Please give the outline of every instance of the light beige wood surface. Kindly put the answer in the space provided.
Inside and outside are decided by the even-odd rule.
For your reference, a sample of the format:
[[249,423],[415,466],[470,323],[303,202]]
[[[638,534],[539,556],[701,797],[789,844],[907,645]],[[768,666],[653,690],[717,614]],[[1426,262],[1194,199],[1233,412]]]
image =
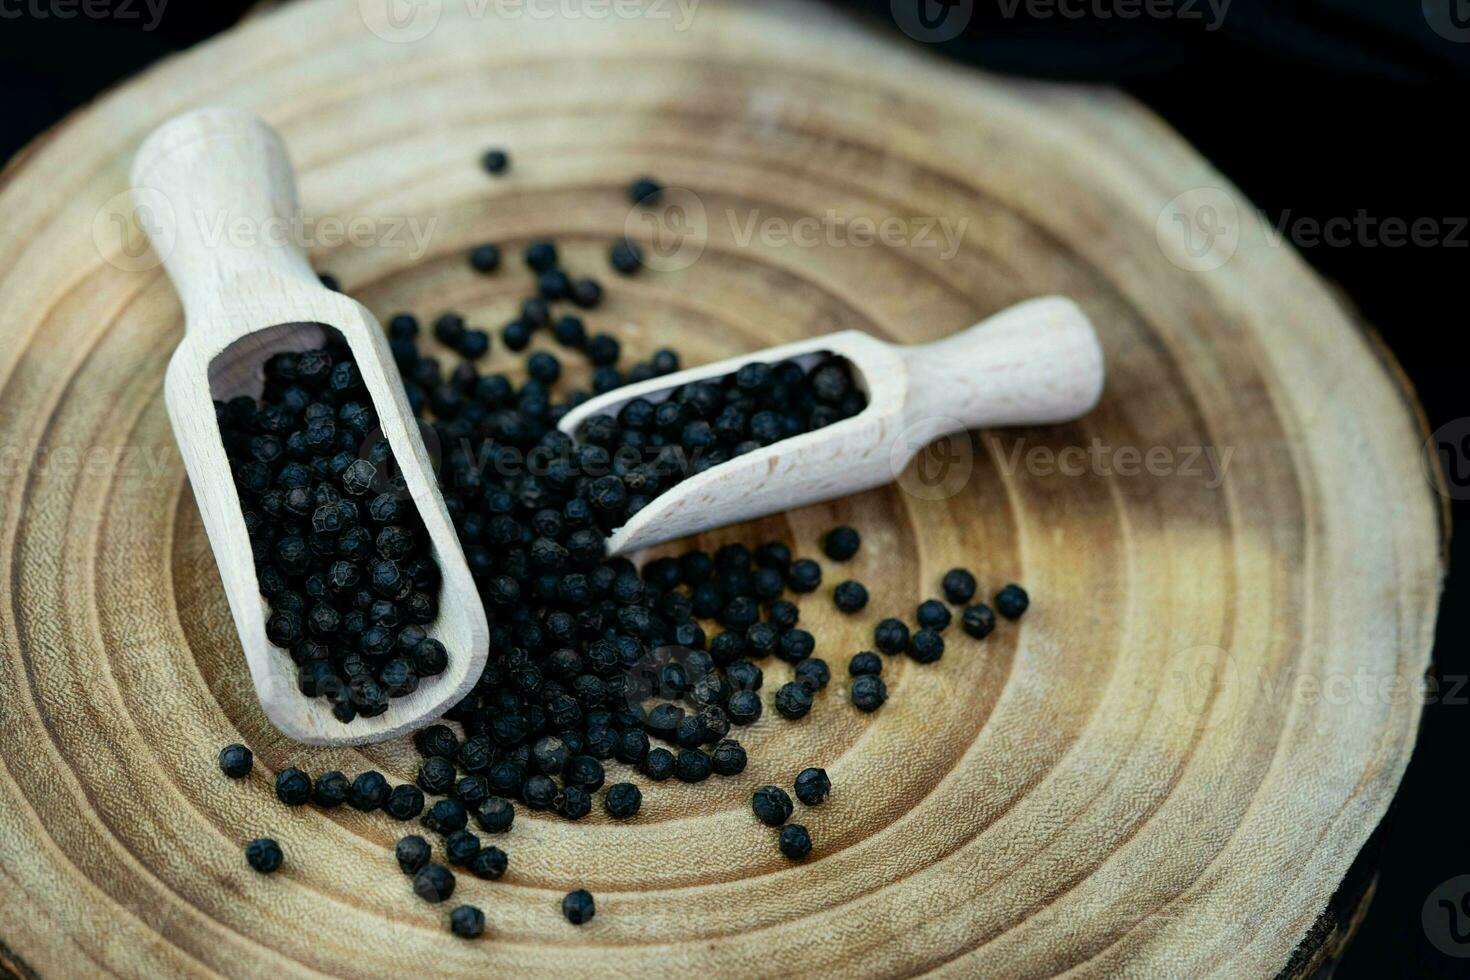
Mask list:
[[[282,732],[294,740],[317,745],[362,744],[386,740],[420,728],[463,699],[481,675],[488,651],[488,629],[482,604],[432,472],[431,462],[380,324],[362,305],[323,286],[293,237],[271,231],[286,228],[300,207],[291,162],[277,135],[255,115],[237,108],[207,107],[174,117],[143,141],[130,173],[134,207],[151,206],[150,246],[163,263],[185,309],[186,331],[166,371],[165,400],[180,455],[194,492],[262,709]],[[442,675],[424,679],[413,693],[392,700],[386,712],[345,725],[333,716],[328,699],[302,697],[289,652],[270,643],[264,627],[270,606],[262,599],[239,499],[214,415],[213,401],[261,394],[264,361],[280,351],[316,349],[326,343],[326,326],[336,331],[350,348],[379,422],[376,428],[392,449],[410,502],[420,516],[442,579],[438,616],[427,631],[454,654]],[[250,232],[238,235],[227,231],[241,222]]]
[[1074,421],[1095,407],[1103,389],[1105,368],[1096,330],[1078,306],[1066,297],[1040,297],[1021,302],[953,335],[924,344],[894,345],[857,330],[841,331],[698,366],[610,391],[572,410],[557,425],[573,436],[588,417],[614,414],[635,397],[661,403],[679,386],[731,375],[752,358],[774,363],[790,359],[808,369],[826,355],[846,359],[869,401],[858,416],[752,451],[687,479],[657,497],[606,538],[609,554],[630,554],[661,543],[857,493],[893,482],[904,473],[915,454],[943,437],[994,426],[1039,425]]
[[[698,4],[691,19],[547,19],[446,1],[436,28],[416,44],[389,43],[363,27],[358,4],[313,0],[271,14],[146,74],[73,117],[10,166],[0,188],[0,434],[0,597],[0,938],[4,960],[48,977],[438,973],[718,974],[1262,976],[1283,968],[1391,800],[1414,740],[1442,567],[1438,501],[1421,467],[1419,417],[1395,370],[1299,257],[1261,233],[1240,195],[1155,119],[1115,93],[998,79],[950,65],[818,6]],[[298,747],[279,735],[258,707],[163,404],[164,365],[182,335],[182,313],[162,270],[111,224],[139,140],[173,113],[219,101],[257,110],[286,137],[311,215],[382,218],[377,245],[312,244],[311,259],[378,315],[459,308],[487,327],[506,320],[531,281],[514,256],[527,239],[556,236],[572,269],[602,275],[609,297],[590,323],[616,331],[635,358],[673,342],[692,364],[850,327],[902,343],[934,340],[1032,295],[1072,295],[1099,329],[1110,372],[1102,404],[1078,424],[991,433],[954,449],[949,481],[912,466],[898,485],[705,538],[706,545],[780,535],[808,554],[833,522],[863,529],[864,551],[801,605],[838,677],[801,724],[767,717],[745,736],[753,762],[741,779],[646,787],[643,813],[629,825],[517,817],[503,882],[462,881],[457,898],[485,908],[488,936],[469,944],[445,933],[445,911],[414,899],[388,852],[399,828],[382,817],[281,808],[268,777],[285,764],[412,775],[415,755],[402,739],[363,749]],[[1034,595],[1026,620],[974,645],[955,632],[939,665],[889,664],[890,703],[873,717],[846,708],[842,665],[884,613],[907,613],[959,564],[974,567],[986,592],[1015,579]],[[627,225],[626,182],[644,171],[695,194],[708,215],[708,245],[689,266],[625,279],[605,273],[605,248]],[[741,241],[747,219],[821,217],[830,206],[842,217],[967,220],[958,249]],[[812,859],[792,866],[747,809],[749,790],[824,764],[837,787],[825,806],[801,813],[817,841]],[[1171,247],[1168,201],[1210,187],[1240,209],[1235,252],[1211,270]],[[1157,473],[1092,466],[1069,476],[1036,452],[1092,447],[1173,453]],[[849,621],[832,611],[827,588],[849,574],[874,591],[869,613]],[[243,841],[266,832],[282,840],[287,863],[268,879],[244,866]],[[243,784],[221,778],[213,755],[233,739],[255,747],[258,773]],[[577,930],[558,915],[560,894],[582,885],[598,895],[598,918]],[[465,248],[489,238],[510,257],[493,278],[468,270]],[[490,144],[513,151],[512,173],[491,180],[476,162]],[[1191,447],[1230,455],[1219,483]],[[433,224],[420,255],[408,221]]]

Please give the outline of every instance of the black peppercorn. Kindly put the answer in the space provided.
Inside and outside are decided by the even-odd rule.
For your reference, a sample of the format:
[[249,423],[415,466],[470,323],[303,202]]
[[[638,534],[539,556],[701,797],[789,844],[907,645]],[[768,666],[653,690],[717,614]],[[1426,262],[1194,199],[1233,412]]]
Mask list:
[[596,758],[584,754],[572,758],[566,765],[565,779],[568,784],[577,785],[591,792],[601,788],[605,779],[605,769]]
[[431,830],[445,835],[465,828],[467,821],[467,810],[459,800],[450,798],[436,801],[422,819],[423,824]]
[[895,654],[903,652],[908,647],[910,639],[909,627],[900,620],[893,618],[886,618],[878,623],[874,631],[875,643],[879,651],[888,654]]
[[575,925],[584,924],[592,919],[595,913],[595,906],[593,896],[583,888],[566,894],[562,902],[563,914],[569,922]]
[[1013,583],[1003,587],[994,597],[994,608],[1004,617],[1011,620],[1015,620],[1021,617],[1026,611],[1029,605],[1029,596],[1023,588]]
[[556,783],[549,777],[540,774],[531,776],[522,784],[521,799],[527,806],[537,810],[548,810],[554,808],[557,791]]
[[500,796],[491,796],[482,801],[474,811],[476,822],[482,830],[491,833],[502,833],[509,830],[513,823],[515,813],[513,804]]
[[965,610],[962,619],[962,627],[965,632],[976,639],[984,639],[995,629],[996,619],[994,611],[987,605],[980,603]]
[[919,605],[916,616],[918,624],[921,628],[941,631],[948,627],[952,618],[950,611],[940,600],[929,599]]
[[751,804],[753,812],[760,821],[769,826],[780,826],[789,818],[793,810],[793,804],[789,795],[780,787],[769,785],[758,788],[752,795]]
[[577,306],[586,309],[594,308],[600,303],[602,296],[602,288],[596,280],[584,277],[574,281],[571,286],[570,297]]
[[387,800],[390,793],[390,788],[384,776],[376,771],[368,771],[358,775],[353,781],[348,796],[349,805],[361,811],[371,811],[381,808]]
[[862,651],[852,657],[849,663],[849,674],[854,677],[865,675],[876,675],[882,673],[882,660],[877,654],[871,651]]
[[557,249],[553,242],[543,240],[530,243],[524,251],[524,259],[527,265],[534,271],[538,273],[544,272],[555,267],[559,260]]
[[525,321],[517,319],[511,321],[502,327],[501,336],[504,344],[509,350],[517,352],[524,350],[529,344],[533,330]]
[[563,740],[554,736],[543,736],[532,745],[530,759],[532,765],[538,772],[549,775],[559,774],[567,765],[570,755]]
[[876,674],[862,674],[853,679],[851,689],[851,698],[854,706],[865,712],[875,712],[887,699],[887,689],[881,677]]
[[650,206],[657,204],[661,198],[662,186],[649,177],[640,177],[632,182],[629,188],[629,197],[632,203]]
[[651,779],[658,781],[666,780],[674,773],[675,761],[673,754],[667,749],[657,746],[649,751],[642,764],[642,771]]
[[463,938],[476,938],[483,934],[485,923],[484,915],[481,910],[475,907],[467,905],[463,905],[454,909],[450,916],[450,923],[451,931],[456,935]]
[[825,769],[812,767],[805,769],[797,776],[794,784],[797,797],[804,804],[809,806],[819,804],[825,800],[831,789],[831,783]]
[[945,645],[942,636],[934,629],[922,629],[913,635],[908,648],[908,655],[918,663],[927,664],[935,662],[942,657]]
[[298,806],[306,803],[310,796],[312,788],[311,780],[307,773],[293,767],[288,767],[277,775],[275,786],[276,795],[281,802],[289,806]]
[[625,239],[614,243],[609,252],[609,262],[614,269],[624,275],[633,275],[642,265],[642,251],[638,245]]
[[768,611],[769,621],[782,630],[790,629],[796,626],[799,620],[799,609],[795,604],[784,600],[778,600],[770,604]]
[[418,772],[416,782],[425,792],[436,795],[445,795],[452,785],[457,773],[454,763],[442,756],[433,755],[425,759]]
[[747,754],[738,741],[731,739],[723,739],[716,746],[711,755],[711,767],[716,774],[727,776],[736,775],[744,771],[747,764]]
[[947,600],[953,605],[962,605],[970,600],[976,592],[977,584],[974,576],[967,570],[960,568],[955,568],[946,573],[942,581],[942,589]]
[[752,724],[760,718],[763,708],[759,695],[754,690],[744,690],[732,694],[726,708],[729,719],[735,724],[744,725]]
[[788,584],[792,591],[799,593],[808,593],[813,591],[821,585],[821,568],[816,562],[810,559],[798,559],[792,563],[787,575]]
[[508,858],[505,852],[497,847],[490,845],[479,849],[470,863],[471,871],[480,878],[495,880],[503,876],[508,866]]
[[413,886],[415,893],[423,900],[433,903],[444,901],[451,897],[455,888],[455,877],[449,869],[437,863],[432,863],[425,866],[415,875]]
[[474,247],[469,254],[470,264],[475,270],[486,273],[495,271],[499,267],[501,255],[499,247],[491,242]]
[[739,660],[729,665],[726,669],[726,676],[731,687],[737,691],[757,691],[761,688],[763,681],[763,673],[759,666],[747,660]]
[[823,541],[823,551],[828,558],[834,561],[848,561],[859,551],[860,537],[856,530],[847,526],[840,526],[828,532]]
[[825,688],[830,680],[830,669],[826,662],[818,658],[811,658],[800,662],[797,666],[795,672],[795,680],[815,691]]
[[422,792],[417,786],[410,784],[402,784],[394,786],[382,808],[391,816],[401,821],[412,819],[421,814],[425,805],[425,799]]
[[677,756],[675,766],[675,775],[680,781],[692,783],[700,782],[708,778],[712,771],[711,758],[699,749],[686,748],[680,750]]
[[493,175],[501,175],[509,168],[509,157],[506,151],[497,148],[485,151],[481,159],[481,164],[484,170]]
[[247,861],[251,868],[260,873],[272,873],[279,868],[283,860],[283,853],[278,843],[270,838],[259,838],[248,842],[246,849]]
[[343,773],[334,770],[320,775],[316,780],[313,791],[313,803],[324,808],[334,808],[345,803],[350,791],[350,784]]
[[838,584],[833,592],[834,603],[839,611],[850,614],[860,611],[868,605],[869,595],[867,590],[861,583],[850,580]]
[[402,873],[409,875],[415,875],[428,863],[431,853],[431,847],[424,838],[418,835],[409,835],[400,839],[395,848],[395,856]]
[[796,720],[806,716],[812,707],[813,697],[811,688],[798,681],[792,681],[782,686],[778,691],[775,698],[775,706],[782,716],[790,720]]
[[564,787],[555,802],[555,809],[563,817],[570,820],[578,820],[590,813],[591,805],[591,796],[589,792],[580,786],[572,784]]
[[811,656],[815,646],[815,640],[811,633],[802,629],[791,629],[782,634],[779,639],[777,652],[780,659],[793,663],[800,662]]
[[640,808],[642,799],[641,792],[633,783],[616,783],[609,787],[604,799],[604,805],[609,815],[618,819],[625,819],[636,815]]
[[478,839],[471,831],[461,829],[453,832],[446,836],[444,850],[446,857],[451,864],[462,866],[469,864],[480,851],[480,843]]
[[225,775],[236,779],[245,777],[251,772],[253,765],[253,753],[243,745],[236,743],[227,746],[220,751],[218,758],[219,767]]
[[787,824],[781,828],[778,844],[781,853],[790,859],[797,860],[806,857],[812,849],[812,841],[806,828],[799,824]]

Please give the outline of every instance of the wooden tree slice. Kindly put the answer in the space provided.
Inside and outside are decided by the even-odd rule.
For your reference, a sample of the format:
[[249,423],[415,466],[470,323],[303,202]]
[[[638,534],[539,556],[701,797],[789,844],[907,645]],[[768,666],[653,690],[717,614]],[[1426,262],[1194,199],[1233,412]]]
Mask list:
[[[526,8],[431,2],[434,27],[413,43],[389,42],[365,27],[375,5],[310,0],[265,16],[147,73],[70,119],[9,167],[0,193],[0,430],[0,596],[0,962],[45,976],[329,973],[378,975],[623,974],[1264,975],[1286,966],[1392,799],[1415,737],[1442,566],[1442,526],[1412,396],[1388,359],[1290,249],[1272,242],[1236,192],[1154,118],[1112,92],[1001,80],[953,66],[813,5],[697,5],[688,24],[671,4],[638,16],[543,18]],[[315,225],[312,257],[379,315],[459,309],[486,327],[504,323],[531,281],[515,256],[530,238],[555,237],[573,269],[602,277],[608,301],[588,318],[640,357],[671,343],[695,363],[843,327],[907,342],[933,339],[1034,294],[1071,294],[1099,324],[1111,372],[1102,405],[1082,423],[957,440],[882,490],[710,535],[703,545],[779,535],[812,556],[821,531],[841,520],[864,530],[864,551],[801,604],[837,677],[802,723],[767,718],[743,735],[753,762],[742,778],[646,786],[643,813],[629,824],[520,817],[505,843],[512,869],[500,883],[462,877],[456,897],[486,910],[487,938],[464,943],[446,932],[447,909],[416,900],[389,853],[404,828],[381,815],[282,808],[269,787],[279,767],[415,772],[405,739],[361,750],[301,748],[274,733],[253,697],[215,569],[164,418],[161,377],[183,321],[154,255],[125,230],[127,167],[142,136],[174,112],[213,101],[251,107],[282,130],[311,216],[375,221],[367,242],[336,244]],[[883,614],[909,615],[953,565],[973,567],[987,595],[1011,579],[1031,589],[1032,612],[979,643],[952,629],[940,664],[887,661],[890,704],[870,717],[846,705],[845,664]],[[800,813],[818,843],[811,859],[792,865],[748,811],[749,791],[823,764],[837,787],[827,804]],[[646,241],[682,230],[659,251],[672,267],[623,279],[606,270],[606,247],[625,232]],[[625,184],[645,172],[676,188],[682,214],[628,212]],[[271,878],[248,870],[242,844],[265,833],[282,841],[287,863]],[[874,591],[868,613],[846,620],[830,606],[830,585],[850,575]],[[241,783],[220,776],[214,754],[235,739],[256,749],[257,773]],[[559,897],[577,886],[597,894],[598,917],[578,930],[561,919]],[[496,276],[471,272],[466,247],[498,240],[511,258]],[[512,172],[492,180],[477,159],[492,144],[512,150]],[[860,244],[854,230],[887,218],[899,234]]]

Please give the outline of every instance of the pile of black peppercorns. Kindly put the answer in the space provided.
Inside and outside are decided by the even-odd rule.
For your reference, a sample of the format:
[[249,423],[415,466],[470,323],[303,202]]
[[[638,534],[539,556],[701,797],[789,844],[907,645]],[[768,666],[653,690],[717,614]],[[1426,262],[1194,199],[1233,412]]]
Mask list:
[[[441,862],[424,836],[409,833],[395,847],[395,859],[421,899],[441,903],[455,892],[454,866],[493,881],[508,870],[508,856],[474,833],[503,834],[513,826],[516,803],[577,821],[589,813],[612,760],[637,768],[647,779],[692,782],[744,772],[747,753],[728,733],[763,716],[761,660],[773,655],[793,665],[794,679],[777,689],[771,703],[786,720],[804,718],[832,675],[787,593],[809,594],[821,587],[822,566],[777,541],[655,559],[639,569],[626,559],[605,557],[603,536],[677,481],[748,450],[855,415],[866,403],[844,362],[831,358],[810,366],[752,364],[720,380],[681,387],[660,404],[634,399],[614,417],[590,418],[574,441],[555,429],[558,419],[590,395],[578,390],[552,395],[563,369],[555,354],[540,350],[526,357],[528,380],[518,386],[500,373],[481,375],[471,362],[488,350],[488,334],[468,328],[460,315],[446,312],[433,323],[435,338],[467,359],[446,375],[438,359],[420,354],[418,319],[402,313],[389,320],[390,342],[412,406],[432,429],[443,451],[440,487],[489,617],[491,655],[477,684],[444,718],[414,736],[423,761],[414,783],[391,787],[380,773],[319,775],[286,768],[277,775],[276,794],[287,805],[349,806],[419,823],[440,838]],[[507,349],[521,352],[541,328],[591,361],[596,393],[679,369],[678,355],[664,349],[622,374],[619,343],[604,333],[589,337],[579,316],[553,316],[553,302],[596,307],[602,292],[596,281],[567,276],[552,242],[535,242],[524,251],[538,286],[501,334]],[[944,603],[929,599],[916,610],[917,631],[895,617],[878,622],[873,641],[881,652],[933,664],[944,652],[943,632],[954,618]],[[793,861],[809,855],[813,844],[784,789],[767,785],[751,797],[756,818],[781,830],[777,846]],[[879,654],[862,650],[849,663],[851,701],[863,712],[877,711],[887,699]],[[618,781],[603,791],[602,808],[614,819],[634,818],[643,800],[636,784]],[[825,800],[832,786],[824,770],[809,767],[795,779],[796,795],[809,807]],[[823,537],[822,550],[831,561],[849,561],[862,543],[855,529],[840,526]],[[973,575],[957,568],[944,577],[943,592],[953,605],[967,605],[977,591]],[[832,590],[837,608],[854,615],[870,602],[866,587],[849,579]],[[450,915],[450,930],[467,938],[482,934],[485,916],[474,906],[459,906]],[[981,640],[995,627],[995,613],[982,603],[964,609],[964,631]],[[577,889],[561,902],[567,921],[582,925],[595,914],[592,894]],[[251,866],[268,873],[281,865],[280,846],[265,838],[247,848]],[[230,745],[220,755],[221,769],[236,778],[250,773],[250,750]],[[1009,585],[995,597],[1000,614],[1015,619],[1026,609],[1025,591]],[[499,269],[500,246],[486,243],[471,251],[471,266],[485,274]],[[636,246],[620,241],[609,256],[615,268],[630,273],[638,268]],[[250,430],[269,405],[236,416],[224,405],[220,423]],[[658,199],[658,185],[644,179],[629,190],[636,204]],[[503,174],[509,159],[499,150],[485,156],[486,170]],[[268,384],[268,404],[284,393]]]
[[270,605],[265,631],[272,644],[288,650],[297,667],[301,694],[331,700],[333,714],[344,723],[385,712],[391,698],[412,693],[422,679],[445,671],[448,651],[425,631],[438,615],[439,569],[432,558],[425,529],[400,477],[393,474],[393,457],[349,349],[337,338],[321,349],[274,354],[264,364],[264,389],[258,401],[245,395],[215,404],[216,418],[242,506],[261,593]]

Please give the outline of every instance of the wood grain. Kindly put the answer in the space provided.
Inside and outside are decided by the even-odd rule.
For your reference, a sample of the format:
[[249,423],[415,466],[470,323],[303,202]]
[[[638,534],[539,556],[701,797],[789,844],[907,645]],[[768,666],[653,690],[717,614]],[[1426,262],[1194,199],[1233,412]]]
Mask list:
[[[1421,426],[1410,394],[1327,288],[1252,221],[1245,200],[1159,122],[1116,93],[1000,80],[950,65],[817,6],[699,4],[689,25],[652,17],[546,19],[447,2],[437,27],[416,44],[390,44],[364,28],[357,5],[315,0],[274,12],[142,76],[69,120],[5,171],[0,276],[0,552],[0,886],[2,958],[45,977],[543,972],[684,974],[1261,976],[1286,967],[1385,811],[1413,745],[1442,569],[1440,512],[1420,461]],[[961,440],[950,480],[918,479],[707,537],[707,544],[779,534],[807,553],[836,520],[864,529],[864,552],[826,581],[852,574],[874,589],[868,615],[845,621],[821,592],[802,601],[825,656],[840,668],[882,614],[909,611],[953,564],[974,567],[986,592],[1016,579],[1035,597],[1025,622],[972,645],[955,634],[940,665],[891,664],[889,705],[871,717],[846,708],[840,675],[801,724],[766,719],[748,734],[752,765],[740,780],[646,787],[644,810],[630,825],[517,818],[503,882],[463,881],[457,897],[485,908],[488,937],[461,943],[393,868],[387,819],[279,807],[268,777],[286,764],[411,775],[414,753],[402,740],[362,749],[297,747],[278,735],[255,702],[207,542],[168,429],[161,379],[183,324],[172,290],[145,250],[123,249],[110,221],[140,139],[168,115],[217,101],[255,109],[285,135],[311,215],[433,221],[423,255],[404,242],[313,246],[311,258],[377,314],[457,308],[488,327],[506,320],[530,279],[514,260],[492,278],[467,269],[467,245],[555,236],[573,269],[603,274],[606,247],[629,223],[624,184],[645,171],[696,196],[710,218],[707,246],[688,267],[604,281],[609,296],[591,323],[617,332],[635,358],[669,342],[701,362],[849,327],[903,343],[933,340],[1031,295],[1073,295],[1099,328],[1110,371],[1102,404],[1081,423]],[[825,216],[968,221],[957,249],[742,241],[745,221]],[[837,787],[828,804],[803,815],[818,844],[812,859],[792,866],[747,810],[749,790],[824,764]],[[1239,208],[1238,245],[1212,270],[1173,246],[1170,200],[1209,187]],[[1174,453],[1156,472],[1087,465],[1071,476],[1030,452],[1092,447]],[[265,832],[282,840],[287,864],[269,879],[244,866],[243,841]],[[257,749],[257,774],[242,784],[221,778],[213,754],[234,739]],[[598,894],[598,918],[576,930],[558,916],[559,895],[581,885]],[[490,144],[512,149],[512,174],[493,181],[475,163]],[[1231,454],[1220,482],[1189,449]]]

